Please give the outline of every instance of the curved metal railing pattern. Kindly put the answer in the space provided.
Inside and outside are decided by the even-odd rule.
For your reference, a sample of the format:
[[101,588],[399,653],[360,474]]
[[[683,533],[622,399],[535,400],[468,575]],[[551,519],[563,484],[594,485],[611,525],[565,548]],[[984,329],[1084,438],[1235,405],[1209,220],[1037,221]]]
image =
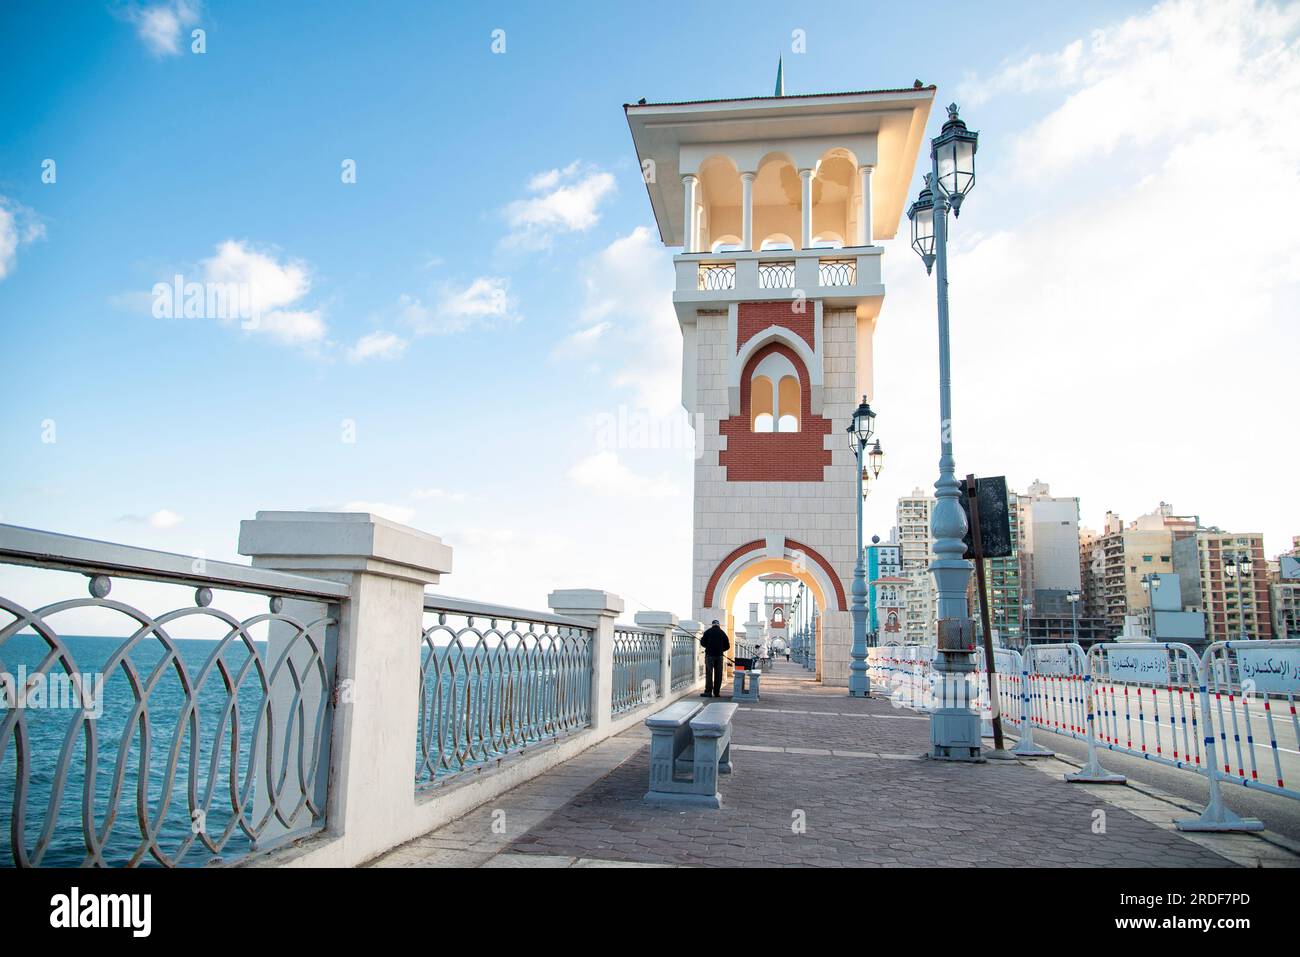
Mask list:
[[672,639],[671,656],[671,691],[677,691],[693,683],[695,667],[695,649],[697,642],[693,636],[679,632],[675,632]]
[[698,276],[698,289],[703,290],[729,290],[736,288],[736,263],[712,263],[700,262]]
[[759,262],[758,267],[759,288],[793,288],[795,277],[795,263],[791,261],[781,261],[779,262]]
[[588,727],[591,721],[592,628],[564,617],[425,595],[426,626],[421,633],[420,700],[415,778],[419,787],[430,787],[470,769],[482,769],[530,746]]
[[[107,598],[113,582],[105,574],[90,577],[90,598],[67,600],[32,609],[0,596],[0,614],[10,618],[0,630],[0,698],[0,853],[18,866],[135,866],[152,862],[166,867],[218,862],[274,847],[323,828],[330,742],[337,607],[331,602],[320,604],[328,613],[307,622],[283,613],[283,597],[271,596],[269,612],[241,619],[212,607],[212,590],[201,585],[194,593],[194,605],[153,616],[128,603]],[[134,630],[123,640],[62,635],[52,619],[68,611],[83,619],[86,609],[123,616]],[[200,621],[225,629],[196,667],[194,647],[179,647]],[[86,563],[65,557],[35,560],[0,549],[0,560],[90,572]],[[70,702],[19,700],[20,693],[63,686],[75,692]],[[76,655],[70,641],[117,643],[102,661]],[[40,661],[13,671],[25,640]],[[252,630],[276,629],[273,655]],[[216,585],[240,587],[227,571],[212,575]],[[288,595],[318,602],[322,593]],[[41,743],[58,741],[57,758]],[[33,817],[32,797],[46,804]],[[133,567],[131,577],[146,577],[146,569]],[[76,815],[80,827],[65,824]],[[268,579],[266,571],[247,578]],[[161,573],[155,580],[176,582]],[[62,716],[66,730],[54,725]]]
[[613,647],[612,714],[617,715],[654,701],[659,695],[659,671],[663,636],[661,632],[616,626]]
[[841,260],[820,260],[819,265],[819,281],[821,286],[851,286],[856,285],[857,277],[857,264],[855,259],[845,259]]

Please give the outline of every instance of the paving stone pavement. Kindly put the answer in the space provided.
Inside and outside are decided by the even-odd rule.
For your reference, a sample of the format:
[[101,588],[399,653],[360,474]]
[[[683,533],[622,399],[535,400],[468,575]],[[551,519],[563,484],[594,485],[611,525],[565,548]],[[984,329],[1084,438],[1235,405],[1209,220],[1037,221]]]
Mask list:
[[1190,839],[1173,829],[1171,821],[1186,812],[1128,788],[1088,788],[1064,783],[1057,765],[1035,767],[1028,761],[992,761],[972,766],[923,759],[929,747],[929,720],[878,699],[850,699],[843,689],[823,689],[799,666],[780,664],[764,677],[762,700],[739,709],[733,723],[733,774],[721,779],[722,811],[653,807],[642,803],[648,780],[648,733],[639,726],[603,743],[457,821],[382,857],[376,866],[524,866],[547,867],[654,866],[964,867],[983,866],[1158,867],[1228,867],[1238,863],[1295,866],[1298,858],[1244,834]]

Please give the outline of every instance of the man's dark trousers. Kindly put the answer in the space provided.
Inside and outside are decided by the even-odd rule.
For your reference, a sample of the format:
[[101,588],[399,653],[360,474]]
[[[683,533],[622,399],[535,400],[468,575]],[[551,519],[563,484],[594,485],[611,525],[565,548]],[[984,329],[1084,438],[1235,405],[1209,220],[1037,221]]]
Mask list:
[[706,655],[706,676],[705,690],[716,698],[720,695],[723,672],[723,655]]

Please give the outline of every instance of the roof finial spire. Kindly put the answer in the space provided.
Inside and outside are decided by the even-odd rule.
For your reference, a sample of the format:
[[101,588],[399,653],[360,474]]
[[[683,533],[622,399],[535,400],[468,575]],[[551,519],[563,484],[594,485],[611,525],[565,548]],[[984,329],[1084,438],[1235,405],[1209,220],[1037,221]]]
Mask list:
[[774,96],[780,97],[785,96],[783,76],[783,57],[779,56],[778,63],[778,69],[776,79]]

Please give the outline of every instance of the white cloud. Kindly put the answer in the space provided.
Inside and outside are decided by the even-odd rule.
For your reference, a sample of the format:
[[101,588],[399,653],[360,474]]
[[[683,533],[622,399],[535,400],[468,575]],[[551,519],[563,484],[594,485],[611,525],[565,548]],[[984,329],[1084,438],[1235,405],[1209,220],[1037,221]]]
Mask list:
[[515,301],[509,292],[508,279],[497,277],[478,277],[465,287],[446,285],[439,290],[437,300],[432,306],[405,294],[398,301],[398,319],[419,335],[441,335],[462,332],[479,325],[501,322],[517,322],[520,318]]
[[310,268],[301,260],[276,258],[272,253],[258,250],[245,241],[227,240],[218,245],[215,255],[202,261],[201,266],[204,282],[218,284],[235,284],[247,289],[257,317],[257,321],[240,324],[256,333],[264,333],[284,344],[302,347],[316,346],[325,340],[327,328],[319,309],[302,309],[301,301],[311,289]]
[[130,18],[135,23],[137,34],[150,52],[156,56],[180,55],[185,47],[184,40],[188,39],[190,29],[198,23],[201,7],[195,0],[169,0],[165,2],[137,7],[130,12]]
[[672,482],[663,478],[649,478],[638,475],[621,462],[617,452],[607,450],[597,452],[575,463],[567,472],[569,479],[580,487],[602,495],[633,498],[658,498],[674,496],[678,490]]
[[18,248],[45,236],[44,224],[27,208],[11,201],[4,196],[0,196],[0,282],[14,270]]
[[[1163,500],[1221,527],[1264,532],[1270,549],[1280,549],[1295,531],[1294,510],[1277,509],[1276,497],[1240,494],[1263,477],[1294,474],[1300,463],[1288,411],[1300,341],[1292,306],[1300,289],[1300,134],[1288,118],[1300,86],[1297,10],[1244,3],[1176,2],[1095,32],[1079,64],[1079,79],[1029,123],[1014,152],[1018,162],[987,165],[954,230],[952,264],[954,435],[960,472],[1007,475],[1021,489],[1036,475],[1052,482],[1054,494],[1081,496],[1085,524],[1097,525],[1107,508],[1132,518]],[[937,443],[935,378],[900,357],[934,355],[934,290],[902,239],[885,255],[887,298],[876,338],[876,396],[882,438],[894,464],[878,492],[884,497],[932,480]],[[1037,194],[1024,173],[1032,156],[1052,158],[1051,172],[1063,172]]]
[[371,359],[391,360],[401,356],[408,345],[407,341],[394,333],[380,330],[360,337],[348,353],[349,360],[355,363]]
[[599,206],[604,199],[615,191],[616,185],[612,174],[575,162],[562,169],[554,169],[535,175],[528,183],[529,191],[540,195],[510,202],[503,212],[512,232],[503,240],[504,245],[535,249],[548,247],[555,235],[588,230],[599,221]]
[[616,367],[613,383],[634,391],[637,405],[659,416],[680,411],[681,335],[671,298],[675,280],[670,255],[648,228],[640,226],[615,241],[583,265],[584,303],[578,318],[580,328],[555,347],[554,356],[587,356],[599,349],[625,363]]
[[134,524],[146,524],[157,529],[168,529],[179,525],[183,520],[182,516],[168,509],[164,508],[147,515],[122,515],[118,521]]

